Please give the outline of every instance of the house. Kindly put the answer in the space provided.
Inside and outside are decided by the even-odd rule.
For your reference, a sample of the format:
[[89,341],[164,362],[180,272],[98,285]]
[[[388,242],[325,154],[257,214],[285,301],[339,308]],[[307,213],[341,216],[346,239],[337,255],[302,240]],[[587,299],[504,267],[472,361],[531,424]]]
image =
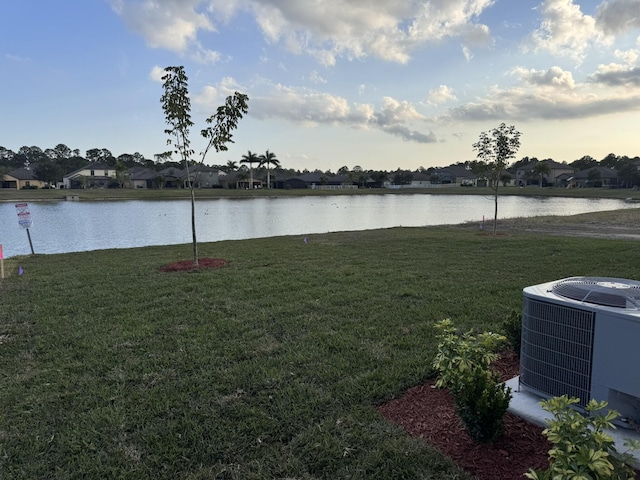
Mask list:
[[195,188],[210,188],[219,187],[219,170],[213,168],[203,164],[194,165],[189,167],[189,177],[192,182],[193,180]]
[[128,177],[128,181],[127,183],[130,188],[138,189],[142,188],[147,189],[155,188],[158,184],[156,180],[159,173],[149,168],[138,166],[127,169]]
[[594,167],[580,171],[574,175],[573,181],[576,187],[605,187],[614,188],[618,187],[621,182],[620,181],[618,173],[613,169],[605,167]]
[[169,167],[162,170],[157,173],[158,179],[158,183],[161,188],[179,188],[183,186],[186,175],[182,169],[175,167]]
[[477,185],[477,176],[469,169],[468,169],[463,165],[453,165],[443,168],[436,168],[430,175],[437,178],[437,183],[446,184],[473,185]]
[[[549,174],[544,174],[542,178],[543,184],[561,185],[563,179],[566,180],[566,174],[570,175],[574,175],[574,169],[566,164],[560,163],[549,159],[540,161],[548,165],[549,169]],[[534,169],[538,162],[533,161],[517,169],[515,182],[519,186],[523,186],[533,184],[538,184],[540,181],[540,175],[534,173]]]
[[339,174],[341,175],[332,175],[321,172],[309,172],[296,177],[291,177],[284,180],[284,188],[291,189],[301,189],[305,188],[318,189],[357,189],[358,187],[353,180],[350,179],[349,175]]
[[93,163],[74,171],[64,176],[62,184],[63,188],[67,189],[88,188],[103,188],[108,187],[111,183],[116,181],[116,169],[105,164],[101,163]]
[[32,188],[45,188],[46,183],[36,178],[35,174],[32,170],[24,168],[20,168],[3,175],[0,187],[3,188],[17,189],[18,190]]

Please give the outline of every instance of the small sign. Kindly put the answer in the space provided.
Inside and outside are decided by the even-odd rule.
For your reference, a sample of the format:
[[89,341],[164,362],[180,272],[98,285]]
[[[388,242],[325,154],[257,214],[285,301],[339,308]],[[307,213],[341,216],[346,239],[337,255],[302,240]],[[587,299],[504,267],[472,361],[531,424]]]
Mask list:
[[29,229],[32,225],[32,221],[28,205],[27,203],[19,203],[15,205],[18,218],[18,222],[21,228],[25,229]]

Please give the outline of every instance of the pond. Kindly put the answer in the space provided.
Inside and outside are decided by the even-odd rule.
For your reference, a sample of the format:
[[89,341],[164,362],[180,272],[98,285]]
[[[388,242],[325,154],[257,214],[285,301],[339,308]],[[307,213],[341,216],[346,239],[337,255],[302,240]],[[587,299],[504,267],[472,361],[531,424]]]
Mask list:
[[[266,197],[243,199],[220,199],[198,200],[196,204],[197,237],[199,242],[345,231],[376,229],[400,226],[420,226],[461,223],[471,221],[481,224],[484,218],[493,219],[493,197],[469,195],[383,194],[379,195],[341,195],[321,197]],[[190,200],[160,201],[109,201],[93,202],[73,201],[33,202],[28,206],[33,224],[29,230],[35,253],[40,254],[191,243]],[[570,215],[590,212],[631,208],[637,206],[620,200],[548,197],[501,196],[499,200],[499,218],[523,217],[549,215]],[[20,228],[14,203],[0,203],[0,241],[6,257],[29,254],[30,250],[26,230]]]

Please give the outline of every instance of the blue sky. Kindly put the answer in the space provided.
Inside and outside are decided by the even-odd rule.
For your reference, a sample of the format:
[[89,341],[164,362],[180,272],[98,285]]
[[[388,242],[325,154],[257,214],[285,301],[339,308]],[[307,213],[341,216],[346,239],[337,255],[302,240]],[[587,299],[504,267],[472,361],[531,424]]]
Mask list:
[[475,158],[472,146],[480,133],[506,122],[522,131],[522,145],[517,157],[532,156],[570,162],[588,154],[599,160],[610,154],[640,156],[640,0],[419,0],[40,0],[6,0],[0,6],[3,27],[0,31],[0,146],[16,151],[23,145],[52,148],[61,142],[74,149],[108,148],[115,155],[139,152],[148,158],[167,150],[164,119],[160,104],[162,68],[171,65],[185,65],[192,102],[192,146],[198,151],[205,145],[198,134],[206,119],[235,89],[249,95],[249,115],[241,121],[229,151],[207,155],[208,165],[237,161],[248,151],[274,151],[285,168],[336,170],[342,166],[389,170],[447,165]]

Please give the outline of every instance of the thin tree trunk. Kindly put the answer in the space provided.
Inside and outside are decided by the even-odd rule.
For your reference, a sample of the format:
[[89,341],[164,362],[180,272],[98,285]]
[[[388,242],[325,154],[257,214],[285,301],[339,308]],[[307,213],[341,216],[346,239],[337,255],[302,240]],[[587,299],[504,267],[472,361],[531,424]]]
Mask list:
[[196,231],[195,208],[195,198],[194,185],[190,177],[189,169],[187,161],[185,159],[185,169],[187,181],[190,189],[191,199],[191,215],[192,235],[192,239],[193,261],[194,267],[198,267],[198,261],[197,242]]
[[194,267],[198,267],[198,254],[197,245],[196,230],[195,207],[195,194],[192,183],[190,188],[191,194],[191,224],[192,224],[193,260]]
[[495,236],[497,231],[497,226],[498,206],[498,184],[496,184],[494,190],[495,193],[494,198],[494,219],[493,232],[493,236]]

